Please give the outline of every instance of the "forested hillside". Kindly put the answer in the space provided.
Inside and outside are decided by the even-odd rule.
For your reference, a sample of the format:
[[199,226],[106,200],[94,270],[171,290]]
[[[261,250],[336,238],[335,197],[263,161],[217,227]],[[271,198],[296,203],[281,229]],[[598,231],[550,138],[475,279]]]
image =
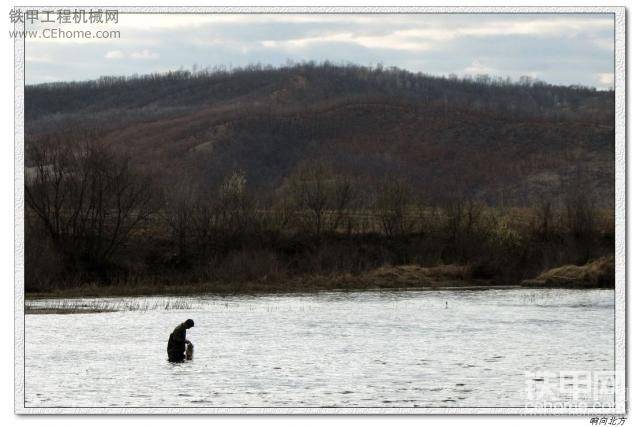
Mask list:
[[[44,291],[96,283],[116,286],[117,292],[147,285],[146,292],[157,292],[163,284],[209,283],[206,292],[248,291],[256,282],[272,290],[285,290],[295,280],[297,290],[305,290],[311,277],[324,288],[343,285],[356,276],[364,288],[387,266],[417,265],[401,271],[447,271],[462,280],[482,280],[500,284],[516,284],[553,266],[584,263],[613,253],[614,149],[614,93],[587,88],[555,86],[525,78],[515,82],[484,76],[439,78],[395,69],[308,63],[278,68],[257,66],[232,70],[219,69],[36,85],[25,88],[25,254],[27,291]],[[383,276],[382,287],[399,285]]]
[[205,70],[193,73],[185,71],[125,78],[107,77],[90,82],[48,84],[26,87],[25,110],[27,145],[37,144],[48,139],[97,139],[118,150],[127,151],[137,165],[172,175],[188,172],[207,185],[213,185],[233,171],[244,171],[249,187],[270,192],[281,187],[287,177],[308,163],[323,161],[339,172],[350,175],[366,187],[385,174],[406,179],[416,187],[416,196],[430,204],[451,193],[482,199],[491,205],[526,206],[542,196],[560,197],[572,186],[588,187],[602,207],[612,207],[614,147],[613,94],[582,87],[554,86],[524,78],[515,83],[485,76],[464,79],[431,77],[401,70],[311,63],[276,69],[258,66],[235,70]]

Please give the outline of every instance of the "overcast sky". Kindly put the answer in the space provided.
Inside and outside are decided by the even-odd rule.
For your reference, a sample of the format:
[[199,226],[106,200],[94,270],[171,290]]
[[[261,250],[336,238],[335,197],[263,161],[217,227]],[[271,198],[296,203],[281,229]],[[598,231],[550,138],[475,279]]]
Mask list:
[[[516,79],[524,75],[559,84],[580,84],[604,89],[612,86],[614,71],[614,15],[580,14],[513,14],[332,15],[134,15],[120,12],[118,23],[108,25],[60,24],[64,30],[82,30],[111,29],[120,31],[120,39],[68,39],[64,40],[28,39],[26,43],[26,80],[28,84],[53,81],[93,79],[105,75],[127,75],[179,69],[190,69],[194,66],[241,66],[253,63],[280,65],[288,61],[323,60],[370,65],[382,64],[437,75],[467,75],[486,74]],[[34,28],[45,28],[43,23]]]

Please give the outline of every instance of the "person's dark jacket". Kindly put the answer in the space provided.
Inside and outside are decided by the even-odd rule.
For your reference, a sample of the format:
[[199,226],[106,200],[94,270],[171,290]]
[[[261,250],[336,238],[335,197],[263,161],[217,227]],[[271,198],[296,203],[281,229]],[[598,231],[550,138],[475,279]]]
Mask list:
[[186,327],[185,323],[181,323],[181,324],[177,326],[171,334],[168,341],[167,347],[167,351],[169,359],[173,361],[179,361],[184,360],[185,356],[184,354],[185,350],[186,336]]

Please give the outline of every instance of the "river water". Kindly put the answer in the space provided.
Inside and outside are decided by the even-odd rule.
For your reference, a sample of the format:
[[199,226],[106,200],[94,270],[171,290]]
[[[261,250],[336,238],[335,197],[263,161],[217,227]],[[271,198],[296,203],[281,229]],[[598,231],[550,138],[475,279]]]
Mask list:
[[[25,319],[25,403],[27,407],[416,407],[521,407],[530,404],[532,387],[567,377],[566,372],[598,372],[614,370],[614,294],[612,290],[560,290],[505,289],[478,291],[420,291],[342,292],[269,296],[207,297],[140,297],[28,302],[36,306],[113,308],[119,311],[84,314],[28,314]],[[166,341],[173,328],[190,317],[196,324],[187,334],[195,346],[194,360],[176,365],[166,361]],[[578,396],[582,401],[613,402],[606,390],[599,397]]]

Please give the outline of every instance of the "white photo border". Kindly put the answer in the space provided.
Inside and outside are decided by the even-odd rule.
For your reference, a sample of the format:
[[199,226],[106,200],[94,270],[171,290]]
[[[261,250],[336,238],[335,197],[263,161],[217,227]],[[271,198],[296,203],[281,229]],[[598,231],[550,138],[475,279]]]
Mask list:
[[[407,14],[471,14],[476,13],[521,14],[525,13],[556,14],[580,13],[587,14],[613,14],[615,18],[615,309],[615,330],[614,371],[623,377],[615,379],[615,408],[565,408],[543,409],[520,407],[425,407],[417,408],[395,407],[374,408],[354,407],[225,407],[81,407],[27,407],[25,401],[25,330],[24,297],[24,96],[25,74],[25,39],[14,38],[14,48],[15,166],[14,208],[15,212],[15,276],[14,287],[15,309],[15,343],[14,410],[16,414],[451,414],[574,415],[623,415],[627,412],[626,400],[626,209],[626,7],[442,7],[248,7],[133,7],[114,7],[119,13],[154,14],[170,13],[215,14]],[[35,7],[15,7],[24,10]]]

